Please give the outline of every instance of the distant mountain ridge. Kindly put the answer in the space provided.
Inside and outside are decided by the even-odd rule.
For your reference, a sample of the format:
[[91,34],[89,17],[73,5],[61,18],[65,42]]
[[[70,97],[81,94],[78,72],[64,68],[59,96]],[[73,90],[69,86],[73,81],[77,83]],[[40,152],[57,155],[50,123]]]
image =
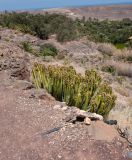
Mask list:
[[71,8],[92,6],[99,6],[106,5],[104,6],[115,5],[119,5],[132,4],[132,1],[126,1],[125,3],[125,0],[117,0],[119,1],[109,0],[105,1],[99,0],[71,0],[73,1],[68,0],[64,1],[60,0],[55,0],[43,1],[39,1],[39,2],[34,0],[30,1],[31,0],[25,0],[21,1],[13,0],[10,2],[9,2],[6,0],[0,2],[0,11],[9,10],[7,11],[22,10],[38,10],[43,9],[60,8]]

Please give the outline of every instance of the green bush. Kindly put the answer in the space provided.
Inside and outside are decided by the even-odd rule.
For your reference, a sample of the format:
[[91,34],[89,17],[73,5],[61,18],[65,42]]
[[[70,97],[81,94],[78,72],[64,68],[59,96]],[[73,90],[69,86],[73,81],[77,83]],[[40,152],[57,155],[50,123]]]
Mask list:
[[126,48],[126,45],[122,43],[119,43],[115,44],[115,47],[118,49],[122,49]]
[[103,83],[101,79],[100,75],[98,75],[96,71],[93,70],[89,71],[87,70],[84,77],[79,74],[77,74],[73,67],[61,67],[49,66],[47,67],[43,65],[39,64],[35,64],[35,65],[32,71],[32,75],[33,81],[36,87],[39,88],[45,88],[50,94],[54,96],[57,100],[66,102],[68,105],[77,107],[84,110],[98,113],[104,116],[108,114],[110,110],[114,107],[116,98],[112,92],[112,88],[106,83]]
[[27,52],[33,53],[32,52],[32,48],[30,42],[26,41],[24,42],[22,42],[22,48]]
[[64,15],[58,14],[44,14],[46,15],[36,14],[34,15],[26,12],[22,13],[17,13],[15,12],[9,13],[8,12],[4,14],[0,14],[0,25],[4,27],[8,27],[10,28],[17,29],[25,33],[29,33],[39,37],[41,39],[48,39],[51,34],[56,34],[58,38],[59,41],[68,41],[76,37],[76,26],[73,20]]
[[55,46],[52,45],[52,44],[46,43],[48,44],[45,44],[41,46],[40,47],[40,55],[45,57],[46,56],[53,56],[53,57],[57,55],[58,51]]

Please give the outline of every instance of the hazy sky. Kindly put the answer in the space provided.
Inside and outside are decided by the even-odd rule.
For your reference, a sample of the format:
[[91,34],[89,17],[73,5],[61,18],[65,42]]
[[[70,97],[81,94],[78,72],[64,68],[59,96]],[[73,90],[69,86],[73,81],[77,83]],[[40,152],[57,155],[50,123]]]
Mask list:
[[132,3],[132,0],[0,0],[0,10],[12,10],[27,9],[31,9],[44,8],[61,7],[68,6],[72,6],[89,5],[99,5],[104,4],[121,3]]

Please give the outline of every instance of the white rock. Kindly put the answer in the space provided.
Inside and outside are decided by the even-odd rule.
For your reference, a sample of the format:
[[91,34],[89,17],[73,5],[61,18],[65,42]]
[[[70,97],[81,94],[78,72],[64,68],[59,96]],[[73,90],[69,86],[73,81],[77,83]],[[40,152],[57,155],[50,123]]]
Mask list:
[[87,117],[84,119],[84,123],[87,125],[90,125],[91,124],[91,120]]

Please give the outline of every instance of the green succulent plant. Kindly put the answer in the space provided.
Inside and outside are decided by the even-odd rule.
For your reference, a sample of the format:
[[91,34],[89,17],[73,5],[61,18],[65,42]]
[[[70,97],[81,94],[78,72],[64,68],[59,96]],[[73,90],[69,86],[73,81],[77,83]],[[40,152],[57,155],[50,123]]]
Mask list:
[[32,71],[32,78],[36,88],[44,88],[53,96],[59,101],[63,101],[67,103],[67,105],[74,106],[75,106],[86,111],[88,110],[89,111],[98,113],[104,116],[108,114],[110,110],[114,107],[116,98],[112,91],[112,89],[106,82],[102,82],[101,77],[95,70],[87,70],[85,73],[85,77],[80,74],[76,73],[75,69],[71,66],[70,67],[60,66],[47,66],[47,67],[41,64],[36,63]]

